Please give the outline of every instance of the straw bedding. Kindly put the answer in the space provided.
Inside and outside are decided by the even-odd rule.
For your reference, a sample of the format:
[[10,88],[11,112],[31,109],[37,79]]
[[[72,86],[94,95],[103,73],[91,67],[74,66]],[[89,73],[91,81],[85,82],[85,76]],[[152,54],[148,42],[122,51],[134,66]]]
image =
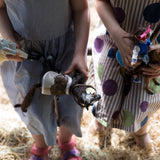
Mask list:
[[[149,154],[146,150],[137,147],[133,138],[130,134],[124,131],[116,129],[112,129],[111,136],[108,136],[105,148],[99,149],[97,143],[97,136],[90,134],[89,129],[88,129],[93,118],[91,113],[85,109],[82,119],[82,126],[83,138],[77,138],[77,145],[81,152],[81,156],[83,160],[160,160],[160,118],[160,111],[154,114],[151,120],[151,123],[149,127],[149,132],[153,141],[153,143],[156,149],[156,155]],[[0,98],[0,160],[26,160],[29,156],[31,147],[33,143],[33,139],[32,139],[31,135],[24,124],[17,115],[12,107],[4,90],[2,83],[0,78],[0,89],[1,87]],[[89,0],[89,4],[91,8],[91,32],[95,27],[98,20],[97,15],[93,7],[93,1]],[[50,160],[61,160],[59,147],[56,145],[51,148],[49,155]],[[92,31],[89,40],[89,47],[91,46],[93,38]]]
[[[156,154],[154,155],[147,153],[147,151],[136,146],[135,142],[132,136],[128,133],[114,128],[111,132],[111,136],[107,140],[105,149],[99,149],[97,143],[97,136],[90,134],[88,129],[93,118],[91,113],[85,109],[82,120],[82,126],[83,138],[77,138],[77,144],[78,148],[80,148],[82,155],[81,155],[83,160],[160,160],[160,140],[159,136],[160,130],[160,111],[154,114],[151,120],[151,123],[149,131],[155,147],[156,149]],[[33,142],[31,135],[24,124],[20,119],[13,109],[3,88],[2,83],[0,83],[1,92],[0,101],[0,156],[0,160],[25,160],[29,157],[30,147],[32,146]],[[50,155],[49,153],[50,160],[59,160],[61,159],[60,155],[60,151],[58,145],[51,148]]]

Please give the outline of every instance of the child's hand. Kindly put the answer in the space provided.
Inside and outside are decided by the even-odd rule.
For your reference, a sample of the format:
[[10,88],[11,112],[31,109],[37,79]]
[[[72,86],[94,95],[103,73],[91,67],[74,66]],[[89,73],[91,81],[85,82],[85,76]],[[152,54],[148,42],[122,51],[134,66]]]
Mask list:
[[130,37],[130,34],[124,31],[119,32],[121,33],[117,33],[117,35],[112,38],[115,40],[115,41],[119,51],[120,51],[123,63],[126,68],[126,69],[130,71],[129,66],[131,66],[131,60],[133,52],[133,42],[128,38],[126,37]]
[[160,44],[155,44],[157,45],[150,45],[149,48],[148,52],[150,52],[154,50],[160,50]]
[[79,56],[75,56],[72,61],[70,66],[66,72],[65,73],[65,74],[69,74],[76,70],[77,70],[86,76],[87,79],[88,77],[88,69],[85,58],[84,56],[78,55]]
[[151,78],[155,78],[159,76],[160,76],[160,64],[149,64],[149,67],[143,67],[141,68],[142,72],[142,74],[147,76]]

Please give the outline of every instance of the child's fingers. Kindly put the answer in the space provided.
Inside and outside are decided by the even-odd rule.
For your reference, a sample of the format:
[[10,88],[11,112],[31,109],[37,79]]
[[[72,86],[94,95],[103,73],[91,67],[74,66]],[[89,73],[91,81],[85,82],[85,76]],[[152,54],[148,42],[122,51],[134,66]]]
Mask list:
[[141,70],[144,71],[149,71],[153,72],[157,70],[160,70],[160,64],[149,64],[149,67],[142,67]]
[[160,64],[149,64],[150,67],[154,69],[160,69]]
[[150,67],[145,67],[141,68],[143,76],[144,75],[155,76],[159,76],[160,74],[160,65],[158,64],[149,64]]
[[88,78],[88,71],[84,69],[83,70],[82,68],[81,73],[85,75],[86,78]]
[[65,74],[69,74],[73,71],[73,67],[69,67],[67,71],[65,71]]
[[156,44],[158,45],[151,45],[149,46],[149,50],[147,51],[151,52],[151,51],[160,49],[160,44]]

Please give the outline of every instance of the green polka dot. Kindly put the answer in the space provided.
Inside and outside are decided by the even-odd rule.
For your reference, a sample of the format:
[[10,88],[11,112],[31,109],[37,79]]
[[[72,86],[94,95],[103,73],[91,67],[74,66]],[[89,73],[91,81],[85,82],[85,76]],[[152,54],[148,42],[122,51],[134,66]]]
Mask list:
[[102,124],[103,126],[108,127],[108,123],[106,121],[102,120],[98,120],[98,122]]
[[98,74],[98,76],[100,79],[103,73],[104,68],[102,64],[98,64],[97,70]]
[[130,127],[133,123],[134,122],[134,118],[131,112],[127,111],[124,111],[123,117],[124,123],[124,124],[126,127]]
[[[154,90],[154,93],[159,93],[160,91],[160,85],[156,85],[152,79],[150,82],[150,88],[153,92]],[[157,80],[160,82],[160,79]]]

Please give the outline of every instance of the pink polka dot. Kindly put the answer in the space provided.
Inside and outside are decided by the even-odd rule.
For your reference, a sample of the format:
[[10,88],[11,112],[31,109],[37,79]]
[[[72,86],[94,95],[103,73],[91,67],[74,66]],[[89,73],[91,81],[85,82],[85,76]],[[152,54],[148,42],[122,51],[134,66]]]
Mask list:
[[108,96],[113,96],[116,92],[118,87],[116,81],[112,80],[106,80],[103,84],[102,89],[103,87],[103,93]]
[[104,44],[103,40],[99,39],[101,38],[96,38],[94,42],[94,45],[97,52],[100,53],[102,51]]
[[144,112],[147,110],[148,106],[148,102],[147,101],[143,101],[140,105],[141,111]]

